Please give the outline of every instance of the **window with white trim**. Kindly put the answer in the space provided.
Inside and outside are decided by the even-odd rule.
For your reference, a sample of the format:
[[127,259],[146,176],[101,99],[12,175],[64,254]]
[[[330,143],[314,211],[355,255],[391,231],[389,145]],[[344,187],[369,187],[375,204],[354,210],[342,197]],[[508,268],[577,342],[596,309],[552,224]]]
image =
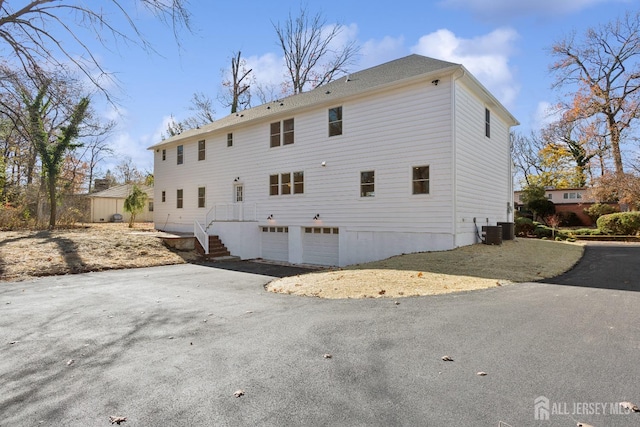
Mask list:
[[198,208],[203,208],[205,207],[206,195],[206,191],[205,187],[198,187]]
[[289,173],[274,174],[269,176],[269,195],[271,196],[297,194],[304,194],[304,172],[298,170],[297,172]]
[[329,123],[329,137],[340,135],[342,135],[342,106],[329,109],[328,119]]
[[202,140],[198,141],[198,161],[200,161],[205,160],[206,152],[206,145],[205,140]]
[[271,123],[270,128],[270,147],[277,147],[283,145],[288,145],[294,143],[294,119],[293,118],[287,119],[281,122],[277,122]]
[[360,182],[361,180],[360,189],[361,197],[375,197],[375,171],[361,171],[361,177]]
[[183,164],[183,157],[184,149],[183,145],[179,145],[178,147],[177,145],[177,164],[179,165]]
[[412,181],[412,194],[429,194],[429,166],[418,166],[412,168],[413,172]]
[[176,203],[176,207],[179,209],[183,208],[183,191],[182,189],[178,189],[176,195],[177,196]]

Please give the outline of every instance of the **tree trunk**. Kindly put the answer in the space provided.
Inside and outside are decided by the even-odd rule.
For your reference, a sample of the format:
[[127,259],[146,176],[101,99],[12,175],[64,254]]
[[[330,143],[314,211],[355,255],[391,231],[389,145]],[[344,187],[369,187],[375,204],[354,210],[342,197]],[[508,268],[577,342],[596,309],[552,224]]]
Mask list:
[[56,206],[57,208],[56,199],[56,181],[55,177],[47,176],[48,184],[48,194],[50,205],[49,229],[54,229],[56,224]]
[[622,159],[620,149],[620,138],[621,134],[620,130],[616,124],[615,117],[612,115],[607,115],[607,123],[610,135],[610,140],[614,163],[615,168],[616,176],[621,177],[624,175]]

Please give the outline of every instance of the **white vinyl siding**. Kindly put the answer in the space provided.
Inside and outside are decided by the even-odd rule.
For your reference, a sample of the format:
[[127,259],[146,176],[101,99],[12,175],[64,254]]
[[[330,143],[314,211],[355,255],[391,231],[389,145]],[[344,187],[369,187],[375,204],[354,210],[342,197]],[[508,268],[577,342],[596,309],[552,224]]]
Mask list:
[[457,232],[466,233],[471,237],[475,232],[473,218],[476,218],[477,226],[494,225],[498,222],[507,220],[508,203],[512,205],[512,198],[509,141],[509,129],[505,121],[496,114],[491,114],[491,138],[487,138],[485,134],[486,119],[485,114],[486,109],[485,102],[475,95],[463,84],[459,83],[456,90],[456,132],[457,138],[455,158],[455,177],[457,185],[456,198],[456,220]]
[[[307,262],[328,265],[343,265],[380,259],[401,253],[448,249],[473,242],[473,217],[481,224],[507,220],[511,175],[509,167],[509,128],[513,121],[496,101],[478,88],[475,80],[453,69],[441,75],[412,79],[364,93],[332,99],[329,93],[323,104],[285,111],[266,107],[258,120],[249,115],[225,118],[194,135],[171,140],[154,148],[166,149],[167,162],[161,162],[161,152],[154,153],[156,188],[166,189],[167,201],[155,207],[154,219],[158,227],[165,230],[192,231],[194,222],[210,224],[209,212],[255,212],[250,221],[235,218],[215,221],[209,231],[220,235],[234,254],[246,249],[247,258],[262,258],[295,263]],[[342,117],[343,136],[329,137],[328,111],[339,104],[347,114]],[[374,171],[372,197],[361,197],[361,172]],[[284,147],[285,122],[295,117],[295,142]],[[188,161],[197,157],[198,140],[207,140],[206,162]],[[197,209],[197,188],[206,183],[206,209]],[[176,166],[177,145],[183,145],[187,167]],[[184,208],[176,210],[176,189],[184,189]],[[339,230],[339,233],[305,233],[308,229]],[[243,186],[242,203],[235,199],[237,185]],[[486,137],[488,109],[490,113],[490,138]],[[230,133],[238,143],[227,149]],[[414,172],[416,168],[423,168],[417,178]]]
[[[281,224],[307,226],[317,212],[333,225],[348,226],[352,230],[378,230],[429,233],[451,233],[453,226],[451,215],[452,191],[451,166],[451,83],[443,79],[437,87],[425,81],[422,85],[388,90],[343,103],[343,111],[350,111],[342,126],[349,127],[349,138],[327,138],[327,107],[295,114],[295,143],[283,149],[272,149],[264,142],[269,139],[271,123],[277,122],[268,118],[233,129],[234,139],[244,141],[232,150],[226,149],[228,129],[207,135],[207,161],[190,164],[188,168],[175,167],[175,162],[156,162],[156,187],[165,188],[173,195],[178,184],[183,188],[185,201],[197,199],[197,186],[203,182],[216,183],[207,188],[207,207],[233,202],[233,182],[238,176],[245,184],[244,204],[255,204],[258,218],[265,218],[271,213]],[[195,220],[204,221],[203,213],[186,203],[179,216],[170,214],[176,202],[166,204],[166,210],[156,206],[156,217],[161,225],[167,222],[188,231]],[[271,196],[270,185],[280,193],[280,173],[304,171],[303,197]],[[428,199],[412,196],[412,166],[430,164],[430,194]],[[360,198],[360,171],[375,170],[375,197]],[[189,140],[182,140],[185,158],[191,158],[201,137],[196,136]],[[269,183],[272,174],[278,178],[278,185]]]

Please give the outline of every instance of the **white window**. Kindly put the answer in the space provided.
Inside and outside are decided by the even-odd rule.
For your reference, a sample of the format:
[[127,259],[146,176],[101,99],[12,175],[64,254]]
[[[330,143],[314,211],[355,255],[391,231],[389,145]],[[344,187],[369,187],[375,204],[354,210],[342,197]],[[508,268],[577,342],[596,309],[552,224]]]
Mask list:
[[198,160],[200,161],[205,160],[206,153],[206,149],[205,140],[202,140],[198,141]]
[[371,197],[375,196],[375,182],[374,184],[375,176],[375,171],[362,171],[361,174],[361,180],[360,189],[361,197]]
[[198,190],[198,208],[203,208],[205,207],[206,195],[206,191],[205,187],[199,187]]
[[294,143],[294,119],[293,118],[285,120],[281,122],[277,122],[271,123],[270,128],[270,147],[277,147],[283,145],[288,145]]
[[329,137],[340,135],[342,135],[342,106],[329,109]]
[[419,167],[413,167],[412,189],[413,194],[429,194],[429,166],[417,166]]
[[177,145],[177,163],[178,165],[183,164],[183,154],[184,150],[183,145],[179,145],[178,147]]

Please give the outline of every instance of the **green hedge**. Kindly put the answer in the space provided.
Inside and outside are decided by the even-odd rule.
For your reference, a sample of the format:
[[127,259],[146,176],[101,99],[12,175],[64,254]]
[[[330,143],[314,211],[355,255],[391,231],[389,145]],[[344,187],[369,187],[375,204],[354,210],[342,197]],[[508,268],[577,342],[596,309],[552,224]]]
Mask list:
[[604,234],[613,235],[633,235],[640,234],[640,212],[635,211],[633,212],[623,212],[604,215],[598,218],[597,222],[597,226]]

